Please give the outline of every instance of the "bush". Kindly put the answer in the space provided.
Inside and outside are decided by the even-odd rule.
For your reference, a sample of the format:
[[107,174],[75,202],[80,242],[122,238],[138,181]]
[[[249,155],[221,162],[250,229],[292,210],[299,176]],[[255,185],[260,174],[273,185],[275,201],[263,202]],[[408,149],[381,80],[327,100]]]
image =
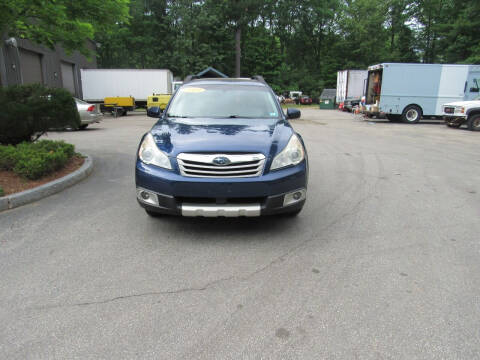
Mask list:
[[61,150],[62,151],[70,158],[71,157],[75,154],[74,145],[66,143],[63,141],[42,140],[31,144],[32,148],[49,152],[56,152]]
[[61,141],[55,141],[44,140],[33,143],[29,143],[25,142],[21,143],[16,146],[0,146],[0,168],[7,170],[12,170],[17,174],[28,179],[34,180],[42,177],[62,168],[75,153],[74,146]]
[[0,146],[0,170],[12,170],[17,160],[17,151],[15,147],[11,145],[7,146]]
[[0,143],[5,144],[17,144],[24,141],[29,142],[36,139],[50,129],[55,128],[63,128],[68,127],[77,128],[80,124],[80,120],[75,101],[69,92],[63,89],[51,88],[47,88],[38,84],[30,85],[15,85],[4,88],[0,88],[0,113]]
[[2,187],[0,187],[0,197],[4,196],[4,191]]

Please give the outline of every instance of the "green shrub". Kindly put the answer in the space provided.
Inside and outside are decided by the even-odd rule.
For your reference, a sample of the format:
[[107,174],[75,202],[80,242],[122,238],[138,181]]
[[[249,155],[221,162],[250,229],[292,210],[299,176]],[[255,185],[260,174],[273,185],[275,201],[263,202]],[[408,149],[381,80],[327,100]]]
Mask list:
[[0,187],[0,197],[4,196],[4,191],[2,187]]
[[28,179],[35,180],[51,173],[63,167],[68,160],[69,159],[65,153],[61,150],[57,152],[37,152],[27,157],[21,157],[13,169],[15,173]]
[[53,151],[56,152],[60,150],[67,154],[68,158],[72,157],[75,154],[74,145],[66,143],[63,141],[42,140],[36,142],[32,144],[32,147],[37,150],[43,150],[49,152]]
[[8,146],[0,146],[0,170],[12,170],[17,160],[17,150],[14,146],[10,145]]
[[17,174],[28,179],[34,180],[42,177],[62,168],[75,153],[74,146],[61,141],[42,140],[34,143],[23,142],[15,146],[0,146],[0,169],[12,170]]
[[4,88],[0,88],[0,113],[0,143],[5,144],[17,144],[24,141],[31,141],[36,139],[50,129],[55,128],[63,128],[68,127],[77,128],[80,124],[80,120],[75,101],[69,92],[63,89],[47,88],[38,84],[32,84],[30,85],[15,85]]

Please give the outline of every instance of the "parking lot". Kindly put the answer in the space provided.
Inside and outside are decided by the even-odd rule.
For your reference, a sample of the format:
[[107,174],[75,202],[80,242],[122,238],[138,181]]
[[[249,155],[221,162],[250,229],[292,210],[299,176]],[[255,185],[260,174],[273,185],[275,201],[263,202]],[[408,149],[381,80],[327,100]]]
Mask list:
[[471,359],[480,357],[480,151],[480,134],[462,129],[450,129],[436,120],[413,125],[377,120],[366,121],[345,112],[302,108],[302,118],[291,122],[304,139],[309,153],[310,177],[306,207],[297,218],[271,217],[249,219],[148,217],[135,200],[134,161],[139,139],[155,122],[141,113],[115,119],[107,116],[104,121],[83,131],[49,133],[49,139],[63,139],[76,145],[77,150],[92,156],[96,167],[88,179],[62,192],[26,206],[0,213],[0,358],[184,358],[225,359],[229,358],[378,359],[453,358]]

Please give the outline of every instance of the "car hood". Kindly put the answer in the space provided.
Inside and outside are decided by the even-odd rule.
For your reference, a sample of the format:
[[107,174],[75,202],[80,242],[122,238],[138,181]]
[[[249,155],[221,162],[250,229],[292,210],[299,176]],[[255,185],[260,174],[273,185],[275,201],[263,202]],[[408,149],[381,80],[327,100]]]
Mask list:
[[173,119],[160,119],[151,130],[158,147],[170,156],[175,157],[180,153],[261,153],[268,157],[274,156],[277,152],[285,147],[293,131],[288,121],[277,119],[212,119],[196,118],[182,119],[177,118]]
[[447,103],[443,105],[444,107],[447,106],[458,106],[469,107],[480,106],[480,100],[475,100],[471,101],[462,101]]

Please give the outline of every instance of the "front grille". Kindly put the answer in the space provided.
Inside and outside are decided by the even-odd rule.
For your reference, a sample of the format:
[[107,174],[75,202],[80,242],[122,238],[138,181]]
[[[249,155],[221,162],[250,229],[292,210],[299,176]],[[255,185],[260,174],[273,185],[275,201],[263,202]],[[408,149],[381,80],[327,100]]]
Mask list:
[[180,153],[177,157],[180,172],[183,176],[196,177],[225,178],[255,177],[261,175],[264,167],[265,157],[263,154],[194,154]]
[[445,107],[444,110],[445,113],[453,114],[455,110],[455,108],[453,107]]

